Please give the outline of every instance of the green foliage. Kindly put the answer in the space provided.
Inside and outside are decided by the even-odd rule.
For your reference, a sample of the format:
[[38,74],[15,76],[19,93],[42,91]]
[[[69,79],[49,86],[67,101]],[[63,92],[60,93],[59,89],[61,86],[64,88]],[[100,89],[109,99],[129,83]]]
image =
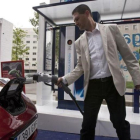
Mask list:
[[36,12],[34,12],[34,18],[29,19],[29,22],[36,28],[33,29],[36,34],[38,35],[39,30],[38,32],[39,22],[39,14]]
[[23,30],[19,28],[15,28],[13,31],[13,40],[12,55],[12,60],[19,60],[19,57],[24,57],[24,55],[27,51],[28,52],[29,49],[25,48],[26,46],[26,44],[24,44],[23,40],[27,33],[28,32],[26,32]]
[[127,81],[126,84],[126,88],[133,89],[134,87],[134,85],[132,81]]
[[[29,19],[29,21],[34,27],[34,29],[33,29],[36,34],[38,35],[39,31],[38,32],[39,22],[39,14],[36,12],[34,12],[34,18]],[[59,30],[55,30],[57,31],[55,32],[56,34],[55,33],[56,36],[55,42],[56,40],[55,45],[56,45],[55,48],[55,61],[58,62],[59,52]]]
[[[140,49],[136,50],[136,53],[137,51],[140,55]],[[138,61],[140,66],[140,59]]]
[[139,49],[137,50],[136,51],[136,52],[140,53],[140,49]]

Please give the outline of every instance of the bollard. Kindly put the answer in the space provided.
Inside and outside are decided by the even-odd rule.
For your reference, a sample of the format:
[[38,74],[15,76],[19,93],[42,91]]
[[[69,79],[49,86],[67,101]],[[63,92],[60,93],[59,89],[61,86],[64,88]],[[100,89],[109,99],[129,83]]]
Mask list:
[[135,89],[134,89],[133,102],[133,112],[135,113],[139,113],[139,99],[140,91]]

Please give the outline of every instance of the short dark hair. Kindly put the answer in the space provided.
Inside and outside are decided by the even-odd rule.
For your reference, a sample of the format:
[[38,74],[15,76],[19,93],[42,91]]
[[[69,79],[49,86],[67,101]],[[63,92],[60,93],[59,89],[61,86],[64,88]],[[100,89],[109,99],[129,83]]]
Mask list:
[[72,11],[72,15],[77,12],[77,13],[82,14],[84,14],[87,9],[90,13],[90,15],[92,15],[91,12],[90,8],[86,5],[84,4],[82,4],[78,6]]

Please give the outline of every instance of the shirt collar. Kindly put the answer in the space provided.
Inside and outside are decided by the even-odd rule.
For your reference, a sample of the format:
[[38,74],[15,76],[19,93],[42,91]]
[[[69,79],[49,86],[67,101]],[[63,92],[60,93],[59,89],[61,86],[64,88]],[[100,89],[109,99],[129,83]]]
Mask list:
[[[92,31],[97,30],[99,31],[99,26],[97,22],[94,30],[91,31],[94,32]],[[87,34],[92,32],[90,31],[86,31]]]
[[99,30],[99,24],[97,22],[96,25],[95,29]]

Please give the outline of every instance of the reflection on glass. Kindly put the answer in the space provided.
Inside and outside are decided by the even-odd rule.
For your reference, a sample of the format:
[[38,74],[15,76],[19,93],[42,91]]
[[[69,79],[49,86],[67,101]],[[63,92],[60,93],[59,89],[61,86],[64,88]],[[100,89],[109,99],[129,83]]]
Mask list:
[[[139,62],[140,65],[140,23],[135,24],[137,23],[134,24],[119,24],[119,28],[126,41],[126,42],[132,51],[134,55]],[[122,58],[119,53],[120,67],[121,69],[124,74],[126,81],[126,85],[127,89],[133,89],[134,87],[134,85],[132,81],[132,78],[128,71],[127,67]]]
[[45,59],[45,70],[50,71],[52,70],[52,37],[53,33],[52,30],[46,30],[46,50],[45,54],[46,58]]

